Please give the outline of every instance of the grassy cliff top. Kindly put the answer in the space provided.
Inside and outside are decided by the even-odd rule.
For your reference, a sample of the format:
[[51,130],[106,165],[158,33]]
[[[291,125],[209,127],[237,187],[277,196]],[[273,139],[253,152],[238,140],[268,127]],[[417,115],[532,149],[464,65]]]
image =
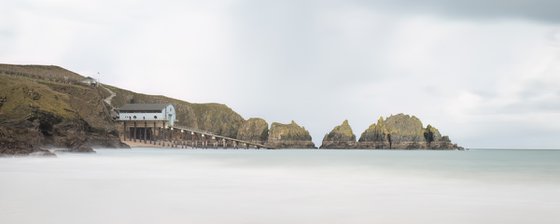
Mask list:
[[37,79],[65,80],[66,79],[79,81],[86,78],[76,73],[58,66],[50,65],[18,65],[4,64],[0,64],[0,74],[4,74],[16,76],[20,76]]
[[54,90],[44,83],[37,82],[24,77],[17,77],[4,75],[0,75],[0,98],[3,102],[0,108],[0,117],[6,119],[13,119],[18,120],[23,119],[31,114],[33,110],[40,110],[54,114],[64,118],[72,118],[76,116],[70,104],[70,96]]

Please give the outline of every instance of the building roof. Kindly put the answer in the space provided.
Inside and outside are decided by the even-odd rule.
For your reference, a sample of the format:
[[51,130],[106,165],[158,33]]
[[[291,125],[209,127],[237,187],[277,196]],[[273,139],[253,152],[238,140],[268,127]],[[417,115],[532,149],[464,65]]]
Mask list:
[[97,80],[89,76],[83,79],[81,80],[84,81],[97,81]]
[[124,105],[117,110],[122,111],[141,111],[158,110],[162,110],[171,104],[126,104]]

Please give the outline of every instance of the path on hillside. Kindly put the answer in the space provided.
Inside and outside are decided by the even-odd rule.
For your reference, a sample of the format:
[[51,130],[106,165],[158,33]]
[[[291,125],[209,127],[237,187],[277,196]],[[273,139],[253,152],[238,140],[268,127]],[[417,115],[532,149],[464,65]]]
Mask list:
[[113,110],[116,109],[112,106],[111,102],[112,100],[116,95],[117,94],[108,88],[104,86],[100,83],[99,85],[106,90],[111,94],[110,96],[104,99],[104,100]]

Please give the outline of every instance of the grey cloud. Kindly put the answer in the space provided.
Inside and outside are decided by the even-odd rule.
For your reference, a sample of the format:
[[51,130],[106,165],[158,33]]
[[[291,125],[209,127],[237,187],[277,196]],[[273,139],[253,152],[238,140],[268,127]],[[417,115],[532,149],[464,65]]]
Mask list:
[[375,0],[371,1],[361,0],[355,2],[359,4],[369,5],[373,7],[386,7],[398,11],[417,13],[437,13],[448,16],[457,17],[467,17],[471,19],[490,19],[515,18],[535,20],[543,22],[560,23],[560,13],[557,12],[560,7],[560,1],[554,0],[494,0],[490,1],[486,0],[425,0],[421,1],[411,0]]

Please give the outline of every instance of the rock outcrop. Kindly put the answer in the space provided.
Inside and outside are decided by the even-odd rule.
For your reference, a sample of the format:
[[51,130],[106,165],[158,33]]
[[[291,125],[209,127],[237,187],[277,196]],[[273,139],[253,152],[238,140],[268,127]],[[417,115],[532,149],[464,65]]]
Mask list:
[[46,150],[39,147],[40,143],[43,139],[43,136],[38,129],[38,123],[29,122],[19,123],[21,122],[14,123],[7,121],[3,121],[5,122],[0,123],[0,156],[10,155],[14,156],[25,155],[29,155],[33,154],[37,155],[54,156],[54,154]]
[[388,117],[387,119],[379,118],[378,122],[372,125],[363,132],[358,142],[358,148],[371,149],[459,149],[460,147],[452,143],[447,136],[442,136],[438,130],[430,125],[424,128],[421,121],[416,117],[402,114],[399,114]]
[[269,147],[276,148],[294,148],[307,149],[316,148],[309,133],[305,128],[300,126],[293,121],[289,124],[282,124],[276,122],[272,123],[269,133],[267,144]]
[[82,84],[78,80],[81,76],[56,66],[30,66],[4,65],[0,64],[0,97],[1,101],[0,112],[0,154],[9,155],[48,154],[44,148],[48,147],[65,148],[69,151],[76,152],[93,152],[92,146],[111,147],[128,147],[119,140],[115,125],[111,117],[107,106],[103,101],[102,89]]
[[356,138],[347,120],[345,120],[341,125],[337,126],[329,133],[325,135],[322,142],[321,149],[352,149],[357,147]]
[[242,123],[237,133],[237,139],[261,144],[265,144],[268,138],[269,133],[268,124],[264,119],[258,118],[251,118]]

